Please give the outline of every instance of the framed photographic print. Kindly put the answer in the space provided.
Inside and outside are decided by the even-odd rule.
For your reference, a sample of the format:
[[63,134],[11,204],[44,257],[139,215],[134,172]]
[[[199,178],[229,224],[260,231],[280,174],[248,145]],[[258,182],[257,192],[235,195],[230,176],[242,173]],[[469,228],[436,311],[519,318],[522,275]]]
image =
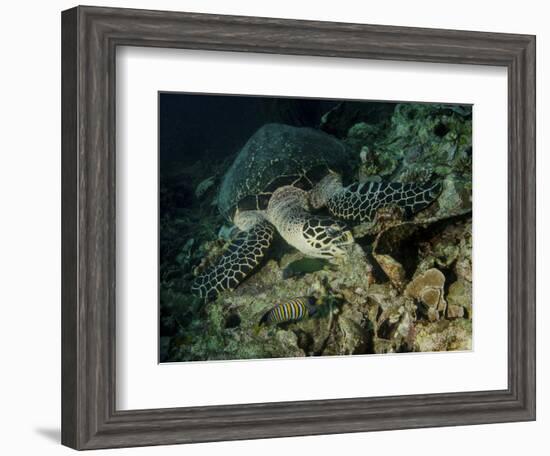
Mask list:
[[534,36],[90,7],[78,7],[62,13],[62,278],[62,443],[77,449],[89,449],[533,420],[535,415],[535,44]]

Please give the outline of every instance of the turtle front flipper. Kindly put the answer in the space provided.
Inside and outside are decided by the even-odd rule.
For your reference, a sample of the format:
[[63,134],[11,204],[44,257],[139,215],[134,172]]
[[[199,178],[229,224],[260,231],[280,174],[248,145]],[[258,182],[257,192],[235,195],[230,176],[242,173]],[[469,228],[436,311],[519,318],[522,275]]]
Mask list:
[[343,188],[339,176],[332,174],[322,180],[312,195],[312,205],[317,206],[326,205],[331,214],[343,220],[351,220],[363,222],[373,220],[377,210],[384,207],[396,206],[404,210],[408,217],[426,208],[435,201],[441,192],[442,186],[441,181],[430,181],[414,183],[386,182],[382,183],[377,182],[355,183]]
[[268,221],[262,221],[250,227],[247,231],[241,231],[222,255],[218,262],[196,278],[191,288],[193,293],[208,300],[213,299],[223,291],[234,289],[259,265],[270,245],[273,238],[274,229]]

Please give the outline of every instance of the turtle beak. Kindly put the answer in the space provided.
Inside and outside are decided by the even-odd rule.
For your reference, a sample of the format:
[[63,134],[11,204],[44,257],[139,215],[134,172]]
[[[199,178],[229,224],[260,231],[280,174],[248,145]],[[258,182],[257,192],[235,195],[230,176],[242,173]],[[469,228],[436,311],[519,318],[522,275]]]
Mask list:
[[333,240],[333,248],[336,252],[334,256],[341,257],[346,255],[347,251],[346,247],[354,243],[354,239],[352,233],[348,230],[342,232],[337,238]]
[[327,229],[327,233],[330,237],[330,241],[326,247],[322,249],[324,256],[328,258],[345,256],[347,253],[346,247],[354,242],[353,236],[350,230],[344,229],[339,226],[332,226]]
[[352,244],[354,240],[352,233],[350,230],[345,230],[335,241],[336,244],[340,246],[344,246]]

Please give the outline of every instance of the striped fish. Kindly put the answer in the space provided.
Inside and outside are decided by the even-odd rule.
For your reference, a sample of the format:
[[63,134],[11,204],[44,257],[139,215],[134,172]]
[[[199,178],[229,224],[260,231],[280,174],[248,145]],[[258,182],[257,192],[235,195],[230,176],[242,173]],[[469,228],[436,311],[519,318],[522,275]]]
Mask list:
[[275,323],[275,324],[295,321],[299,321],[305,317],[312,316],[316,310],[315,304],[317,300],[313,297],[296,297],[274,307],[264,314],[260,321],[260,325],[265,324]]

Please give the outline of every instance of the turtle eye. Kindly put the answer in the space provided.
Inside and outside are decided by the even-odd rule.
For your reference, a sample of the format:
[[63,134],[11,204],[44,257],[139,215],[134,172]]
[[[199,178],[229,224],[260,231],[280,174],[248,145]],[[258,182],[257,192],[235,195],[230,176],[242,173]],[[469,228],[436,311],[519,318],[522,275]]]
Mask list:
[[345,228],[345,227],[342,226],[338,224],[333,224],[327,227],[326,228],[326,233],[330,236],[332,237],[340,235]]
[[340,230],[339,226],[333,225],[332,226],[328,226],[326,229],[327,234],[331,235],[329,236],[334,236],[338,234]]

